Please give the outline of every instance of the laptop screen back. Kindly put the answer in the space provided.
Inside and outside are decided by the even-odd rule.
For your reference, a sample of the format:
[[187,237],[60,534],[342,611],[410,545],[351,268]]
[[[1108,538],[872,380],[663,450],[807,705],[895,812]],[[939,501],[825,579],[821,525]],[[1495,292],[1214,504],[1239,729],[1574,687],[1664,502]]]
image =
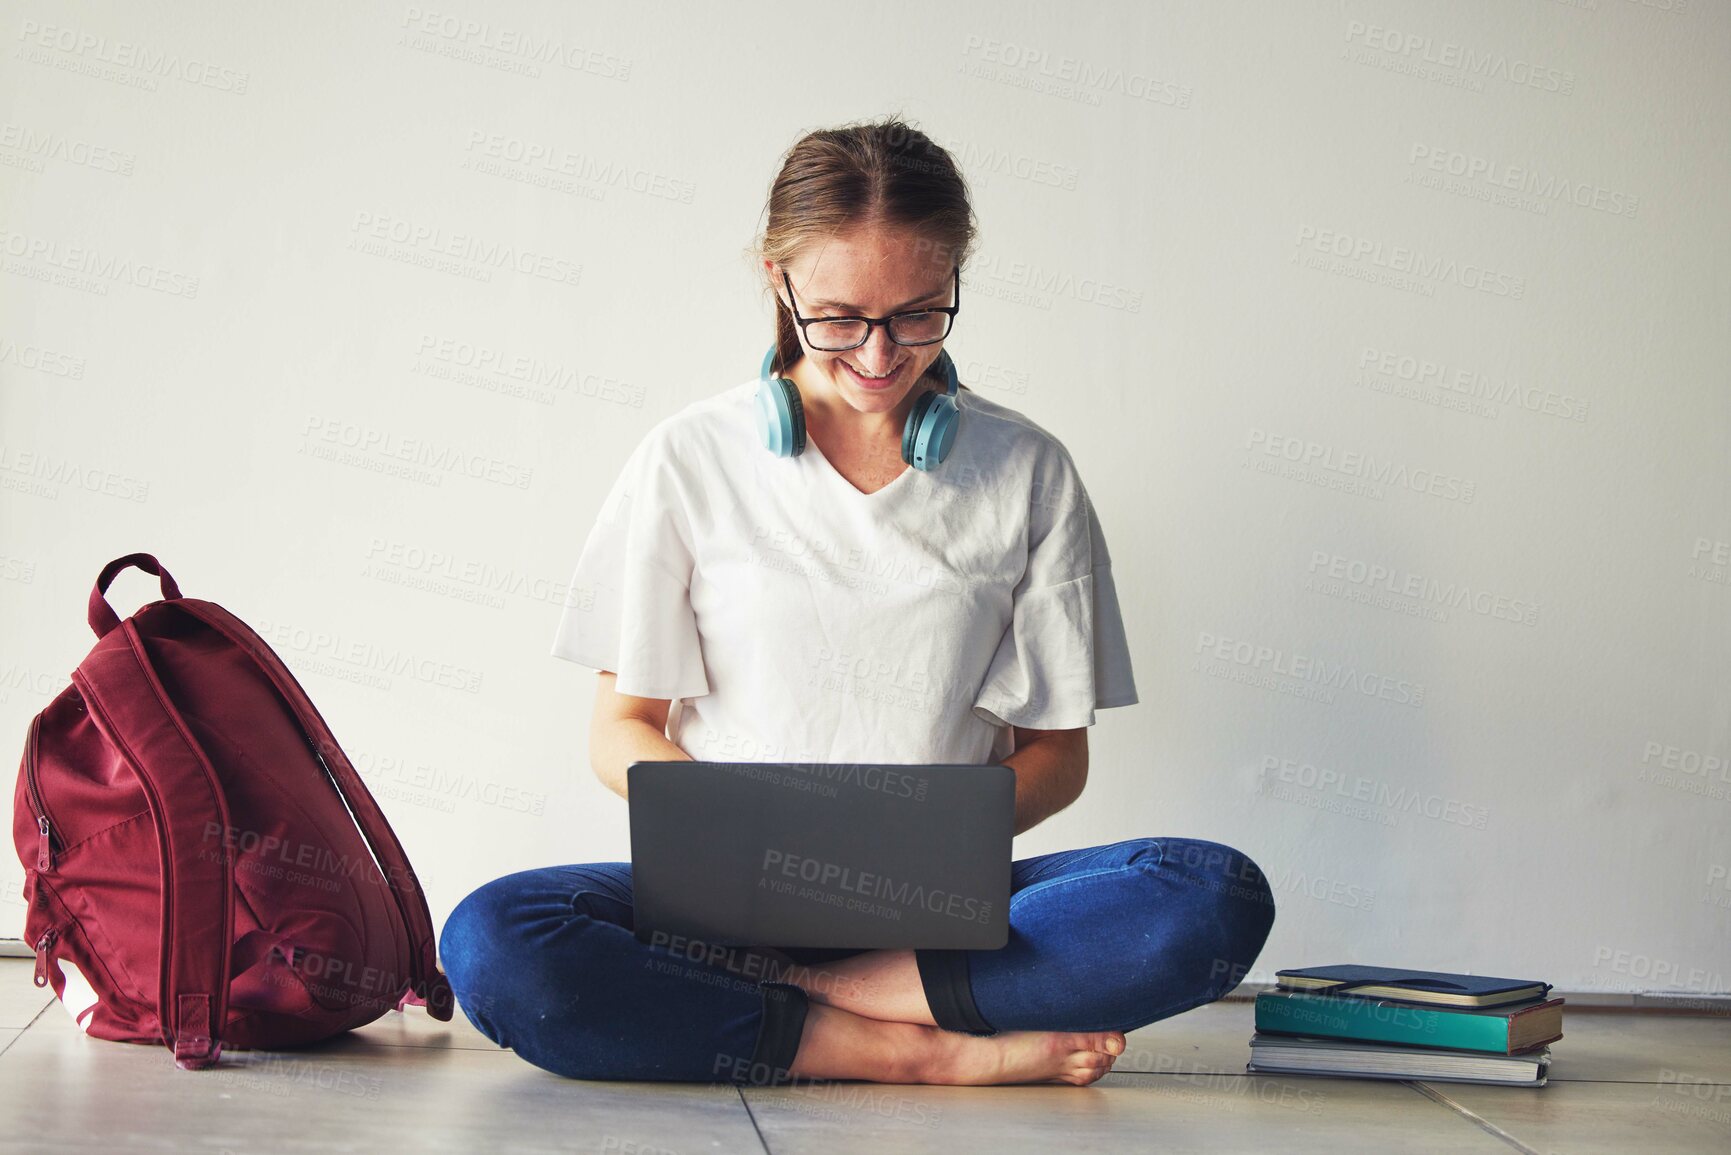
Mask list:
[[718,945],[810,946],[858,949],[905,948],[998,949],[1007,941],[1015,776],[1004,765],[639,761],[627,768],[636,937],[679,935]]

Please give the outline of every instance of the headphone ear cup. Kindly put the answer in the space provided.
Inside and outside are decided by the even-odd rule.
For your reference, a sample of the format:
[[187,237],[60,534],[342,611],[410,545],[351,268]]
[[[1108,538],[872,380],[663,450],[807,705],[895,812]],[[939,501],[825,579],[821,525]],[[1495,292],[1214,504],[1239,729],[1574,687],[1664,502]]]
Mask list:
[[803,453],[806,443],[806,428],[803,413],[803,403],[797,387],[791,379],[778,377],[773,380],[783,398],[792,434],[792,443],[790,456],[798,456]]
[[775,377],[775,383],[781,386],[782,395],[788,399],[788,418],[793,426],[793,454],[796,458],[805,451],[805,402],[800,401],[800,387],[785,377]]
[[921,393],[910,412],[904,427],[902,442],[902,458],[906,464],[915,465],[915,451],[920,429],[937,395],[929,391]]
[[777,377],[761,377],[755,394],[760,437],[765,448],[778,457],[798,456],[805,448],[806,436],[802,402],[796,385],[789,379]]
[[[954,400],[947,395],[927,394],[916,407],[904,432],[904,460],[918,468],[927,471],[935,470],[947,457],[954,441],[959,423],[959,410]],[[923,444],[925,457],[920,461],[914,460],[918,449]]]

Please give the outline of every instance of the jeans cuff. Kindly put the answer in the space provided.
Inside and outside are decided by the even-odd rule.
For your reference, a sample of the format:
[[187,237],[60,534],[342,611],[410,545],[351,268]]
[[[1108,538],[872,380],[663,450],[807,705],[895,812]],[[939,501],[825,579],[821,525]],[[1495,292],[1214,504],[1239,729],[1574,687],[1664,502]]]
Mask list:
[[797,985],[770,981],[758,983],[763,999],[763,1015],[746,1076],[743,1080],[753,1085],[772,1085],[790,1080],[789,1071],[798,1049],[809,1003],[807,993]]
[[964,950],[917,948],[914,953],[924,992],[936,1025],[944,1029],[979,1035],[995,1034],[995,1030],[980,1014],[973,1000],[969,975],[968,952]]

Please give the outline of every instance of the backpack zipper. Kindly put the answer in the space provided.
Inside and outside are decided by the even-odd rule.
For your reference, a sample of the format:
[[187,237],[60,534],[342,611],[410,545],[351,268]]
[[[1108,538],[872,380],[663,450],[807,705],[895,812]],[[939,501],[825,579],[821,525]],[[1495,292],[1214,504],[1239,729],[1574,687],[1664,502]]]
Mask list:
[[36,869],[45,871],[53,869],[52,823],[41,794],[37,771],[38,734],[41,720],[39,713],[32,720],[28,735],[25,757],[25,766],[27,790],[36,816],[39,836]]
[[47,952],[58,935],[56,928],[50,927],[44,931],[35,944],[36,959],[33,983],[38,987],[46,987],[49,982],[46,967]]

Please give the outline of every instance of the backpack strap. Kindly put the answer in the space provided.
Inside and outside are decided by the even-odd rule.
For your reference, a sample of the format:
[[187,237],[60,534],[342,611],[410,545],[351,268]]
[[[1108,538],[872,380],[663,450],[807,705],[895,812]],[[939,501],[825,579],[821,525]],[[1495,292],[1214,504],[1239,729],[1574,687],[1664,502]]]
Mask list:
[[134,771],[145,790],[161,844],[163,923],[161,932],[158,1013],[165,1040],[182,1069],[201,1069],[216,1063],[221,1051],[219,1033],[226,1019],[234,916],[231,854],[209,854],[209,831],[230,829],[226,799],[220,781],[148,661],[133,621],[120,622],[121,636],[93,649],[71,676],[99,732]]
[[381,809],[336,741],[315,742],[313,733],[329,734],[329,727],[285,664],[246,623],[212,601],[183,597],[172,604],[220,632],[249,655],[269,677],[300,722],[315,753],[354,816],[389,885],[411,939],[411,992],[435,1020],[450,1021],[455,1003],[447,978],[437,965],[435,937],[425,895],[401,845]]

